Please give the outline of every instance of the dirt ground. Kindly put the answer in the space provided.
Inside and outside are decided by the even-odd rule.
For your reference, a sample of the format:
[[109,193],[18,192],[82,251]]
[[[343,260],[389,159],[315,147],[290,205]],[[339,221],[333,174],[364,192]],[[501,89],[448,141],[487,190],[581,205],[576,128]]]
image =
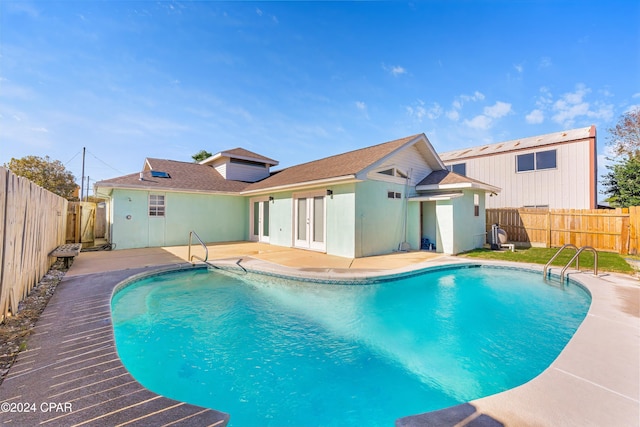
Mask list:
[[51,268],[38,284],[33,287],[28,297],[19,304],[18,315],[7,317],[4,322],[0,324],[0,385],[2,383],[12,365],[17,357],[19,352],[27,349],[27,339],[32,332],[35,325],[40,315],[43,311],[59,283],[68,269],[64,268],[64,261],[57,261]]

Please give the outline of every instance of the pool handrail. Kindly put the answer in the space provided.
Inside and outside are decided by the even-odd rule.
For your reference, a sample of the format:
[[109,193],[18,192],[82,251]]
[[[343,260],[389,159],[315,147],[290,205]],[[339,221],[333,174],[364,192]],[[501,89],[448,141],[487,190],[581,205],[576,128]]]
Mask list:
[[579,261],[579,255],[585,250],[589,250],[593,252],[594,256],[594,276],[598,276],[598,256],[597,252],[593,247],[589,246],[582,246],[576,253],[573,257],[565,266],[561,271],[560,278],[561,282],[564,282],[565,273],[569,266],[570,266],[574,259],[576,259],[576,267],[579,271],[578,265]]
[[[189,234],[188,257],[189,262],[191,262],[191,264],[195,264],[193,261],[194,257],[195,258],[206,263],[207,263],[208,257],[208,249],[206,245],[196,232],[192,230]],[[191,255],[192,237],[194,235],[204,249],[205,251],[205,257],[204,259],[196,255]]]
[[[564,244],[556,253],[547,263],[544,267],[543,272],[543,276],[545,279],[548,277],[547,273],[550,265],[559,255],[565,248],[572,248],[576,250],[576,254],[579,250],[578,247],[574,245],[569,243],[570,244]],[[579,259],[577,259],[576,262],[576,269],[579,269]],[[571,262],[566,265],[568,266]]]

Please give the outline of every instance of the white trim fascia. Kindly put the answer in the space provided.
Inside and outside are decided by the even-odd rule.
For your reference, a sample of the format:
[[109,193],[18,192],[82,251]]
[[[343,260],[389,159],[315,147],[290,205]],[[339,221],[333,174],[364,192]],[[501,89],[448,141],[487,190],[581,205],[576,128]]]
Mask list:
[[465,194],[461,193],[448,193],[446,194],[436,194],[428,196],[421,196],[409,197],[408,200],[410,202],[434,201],[444,200],[448,200],[461,197]]
[[218,159],[223,157],[231,159],[232,158],[262,163],[273,166],[278,166],[279,162],[274,160],[272,161],[268,161],[264,159],[254,157],[231,154],[227,151],[223,151],[213,155],[208,158],[203,160],[198,163],[202,165],[206,165],[213,162]]
[[344,184],[363,181],[362,179],[358,179],[355,175],[348,175],[344,176],[329,178],[318,180],[299,183],[282,185],[255,190],[242,191],[238,194],[245,196],[250,195],[256,195],[266,193],[300,189],[310,188],[335,184]]
[[226,191],[218,191],[187,189],[182,189],[159,187],[138,186],[132,185],[111,185],[110,184],[97,186],[96,188],[110,188],[112,193],[116,189],[130,190],[151,191],[159,191],[179,193],[204,194],[238,196],[242,196],[240,192]]
[[490,192],[499,193],[502,189],[487,184],[485,185],[477,183],[463,183],[436,185],[420,185],[416,186],[416,191],[444,190],[469,189],[474,189],[483,190],[486,192]]
[[264,159],[254,157],[231,154],[228,152],[221,152],[220,154],[231,159],[231,158],[251,161],[261,163],[267,164],[272,166],[276,166],[280,163],[277,161],[268,161]]

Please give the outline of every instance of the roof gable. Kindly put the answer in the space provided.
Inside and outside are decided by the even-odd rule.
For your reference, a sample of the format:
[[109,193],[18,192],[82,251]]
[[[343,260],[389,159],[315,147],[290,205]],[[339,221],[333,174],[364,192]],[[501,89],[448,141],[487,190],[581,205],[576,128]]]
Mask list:
[[298,185],[310,185],[328,180],[349,179],[365,180],[367,173],[383,164],[404,148],[418,144],[420,151],[434,169],[444,169],[444,164],[442,163],[424,134],[418,134],[372,146],[336,155],[294,166],[279,171],[262,181],[249,185],[244,191],[248,193],[272,189],[280,189]]

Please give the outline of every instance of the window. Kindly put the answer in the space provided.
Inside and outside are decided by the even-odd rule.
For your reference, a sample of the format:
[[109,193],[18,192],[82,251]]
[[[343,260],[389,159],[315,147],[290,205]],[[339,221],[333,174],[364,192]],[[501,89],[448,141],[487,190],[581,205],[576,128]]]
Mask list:
[[536,153],[536,169],[540,170],[541,169],[556,169],[556,150],[550,150],[548,151],[544,151]]
[[402,197],[402,193],[400,192],[388,191],[387,193],[387,197],[390,199],[401,199]]
[[557,167],[556,157],[557,153],[556,150],[548,150],[534,153],[529,153],[516,156],[516,172],[522,172],[535,170],[554,169]]
[[466,163],[460,163],[456,164],[448,165],[445,167],[450,171],[458,174],[464,176],[466,176]]
[[528,153],[530,154],[517,155],[517,172],[521,172],[534,170],[534,153]]
[[480,208],[479,205],[479,196],[478,194],[474,194],[474,216],[478,217],[479,215]]
[[157,195],[151,194],[149,197],[149,216],[160,217],[165,216],[165,195]]
[[385,175],[398,177],[406,179],[409,176],[405,173],[396,168],[391,168],[384,170],[376,172],[383,175]]
[[166,172],[160,171],[156,171],[152,170],[151,172],[151,176],[153,177],[160,178],[170,178],[170,175]]
[[248,160],[233,158],[231,158],[230,161],[232,163],[245,165],[250,166],[265,168],[266,164],[262,162],[259,162]]

